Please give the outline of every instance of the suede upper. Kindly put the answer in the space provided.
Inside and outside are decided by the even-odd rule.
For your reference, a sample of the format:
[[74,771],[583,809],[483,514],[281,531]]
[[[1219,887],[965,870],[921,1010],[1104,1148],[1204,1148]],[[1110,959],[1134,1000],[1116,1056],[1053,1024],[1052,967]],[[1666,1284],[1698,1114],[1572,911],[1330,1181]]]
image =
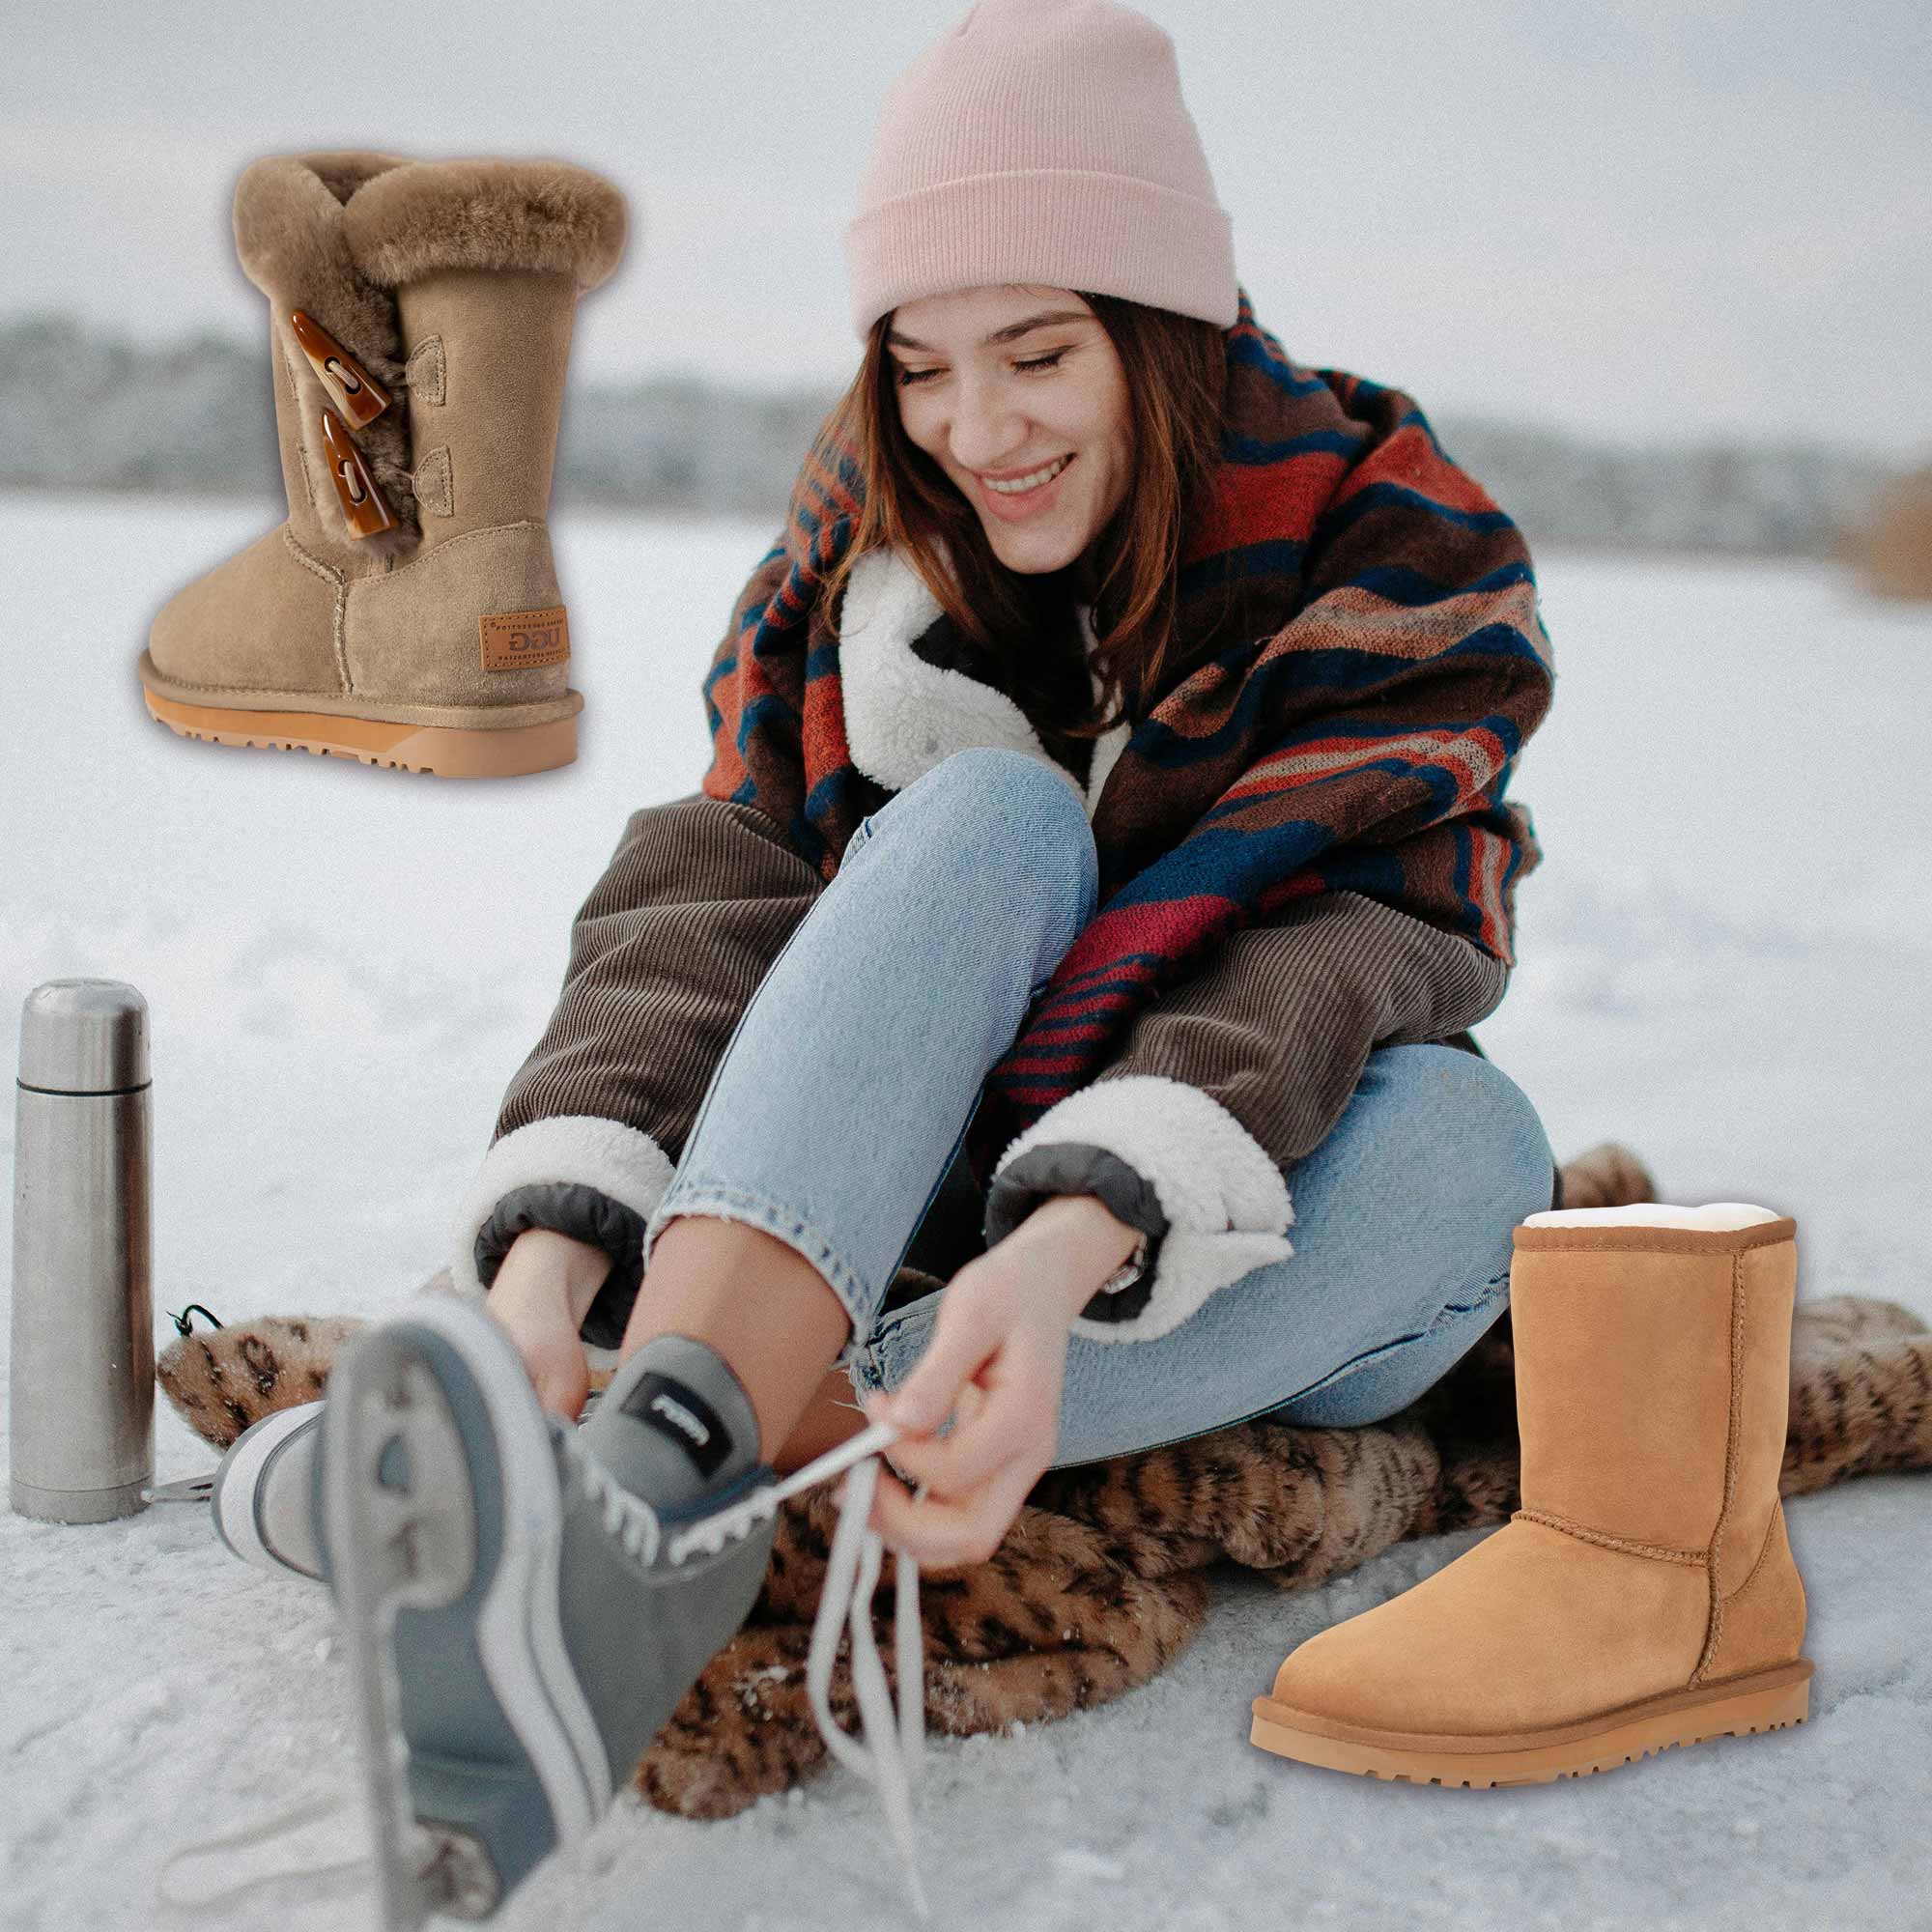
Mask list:
[[1729,1230],[1646,1226],[1605,1210],[1600,1224],[1516,1228],[1511,1294],[1522,1505],[1502,1527],[1398,1597],[1319,1633],[1287,1656],[1256,1715],[1322,1736],[1423,1750],[1515,1750],[1577,1739],[1626,1707],[1801,1662],[1805,1596],[1786,1537],[1777,1489],[1788,1426],[1796,1223],[1786,1215]]
[[[366,150],[264,156],[243,170],[234,194],[234,234],[244,271],[270,300],[270,372],[289,516],[283,526],[190,582],[156,616],[142,671],[153,694],[172,701],[233,711],[316,713],[434,727],[545,728],[582,708],[570,681],[568,611],[556,576],[547,520],[576,298],[612,273],[625,242],[625,203],[615,186],[586,170],[554,161],[419,160]],[[395,524],[372,538],[353,533],[323,441],[323,412],[332,401],[290,321],[300,309],[389,393],[389,402],[351,437]]]

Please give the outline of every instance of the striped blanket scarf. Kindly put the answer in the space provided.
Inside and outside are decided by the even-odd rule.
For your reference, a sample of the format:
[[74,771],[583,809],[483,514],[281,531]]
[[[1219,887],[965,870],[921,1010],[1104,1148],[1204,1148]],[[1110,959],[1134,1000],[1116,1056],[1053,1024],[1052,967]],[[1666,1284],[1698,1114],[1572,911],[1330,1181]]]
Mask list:
[[[1034,1002],[1013,1044],[987,1076],[966,1148],[982,1187],[1009,1141],[1095,1074],[1148,1004],[1200,965],[1232,934],[1322,892],[1350,889],[1460,933],[1511,967],[1515,884],[1542,859],[1527,809],[1503,797],[1520,752],[1551,702],[1554,662],[1520,528],[1443,450],[1418,405],[1405,392],[1340,370],[1300,366],[1256,320],[1244,288],[1230,329],[1220,456],[1208,510],[1182,543],[1176,604],[1178,676],[1130,734],[1092,815],[1099,861],[1097,911]],[[844,731],[836,617],[816,592],[850,538],[864,482],[850,452],[822,440],[809,457],[785,529],[742,594],[704,684],[713,748],[703,792],[761,809],[829,881],[848,839],[885,794],[852,764]]]

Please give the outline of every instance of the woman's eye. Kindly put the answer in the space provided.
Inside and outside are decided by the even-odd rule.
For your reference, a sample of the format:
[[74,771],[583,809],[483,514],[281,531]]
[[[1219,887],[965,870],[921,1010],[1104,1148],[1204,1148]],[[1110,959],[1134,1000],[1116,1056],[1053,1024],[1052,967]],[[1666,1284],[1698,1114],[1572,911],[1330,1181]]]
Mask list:
[[[1014,368],[1028,372],[1039,372],[1055,368],[1068,351],[1063,349],[1043,356],[1015,362]],[[942,372],[930,369],[917,371],[901,369],[897,376],[898,386],[909,386]]]

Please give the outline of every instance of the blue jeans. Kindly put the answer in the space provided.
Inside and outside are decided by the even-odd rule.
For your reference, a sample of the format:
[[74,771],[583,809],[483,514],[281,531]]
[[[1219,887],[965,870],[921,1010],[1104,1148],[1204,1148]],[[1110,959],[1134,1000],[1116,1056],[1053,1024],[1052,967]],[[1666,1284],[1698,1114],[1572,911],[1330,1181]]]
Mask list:
[[[907,1258],[945,1280],[984,1245],[963,1144],[986,1074],[1015,1039],[1033,1000],[1097,908],[1097,854],[1081,801],[1035,757],[1000,748],[974,748],[946,757],[862,823],[835,878],[793,931],[743,1012],[706,1093],[672,1180],[646,1227],[644,1256],[673,1214],[705,1213],[754,1225],[798,1250],[827,1280],[853,1323],[841,1360],[859,1390],[896,1387],[925,1350],[941,1295],[887,1308],[887,1293]],[[1330,1137],[1290,1170],[1293,1254],[1221,1288],[1169,1334],[1136,1342],[1070,1337],[1055,1467],[1145,1449],[1265,1414],[1299,1425],[1361,1425],[1392,1415],[1422,1394],[1474,1345],[1507,1306],[1514,1226],[1550,1203],[1554,1156],[1527,1096],[1485,1057],[1435,1043],[1377,1048]]]

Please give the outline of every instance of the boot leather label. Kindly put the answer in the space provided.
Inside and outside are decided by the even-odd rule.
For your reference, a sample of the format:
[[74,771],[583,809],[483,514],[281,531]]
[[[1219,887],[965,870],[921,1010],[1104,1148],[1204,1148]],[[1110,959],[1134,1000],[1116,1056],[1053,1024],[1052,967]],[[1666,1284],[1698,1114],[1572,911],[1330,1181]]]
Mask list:
[[548,666],[566,661],[570,653],[566,609],[560,607],[505,613],[488,613],[479,617],[482,668],[488,671],[510,670]]
[[622,1412],[632,1415],[678,1444],[690,1458],[701,1477],[708,1478],[721,1466],[732,1449],[731,1436],[715,1410],[698,1393],[683,1383],[655,1372],[646,1372],[626,1399]]

